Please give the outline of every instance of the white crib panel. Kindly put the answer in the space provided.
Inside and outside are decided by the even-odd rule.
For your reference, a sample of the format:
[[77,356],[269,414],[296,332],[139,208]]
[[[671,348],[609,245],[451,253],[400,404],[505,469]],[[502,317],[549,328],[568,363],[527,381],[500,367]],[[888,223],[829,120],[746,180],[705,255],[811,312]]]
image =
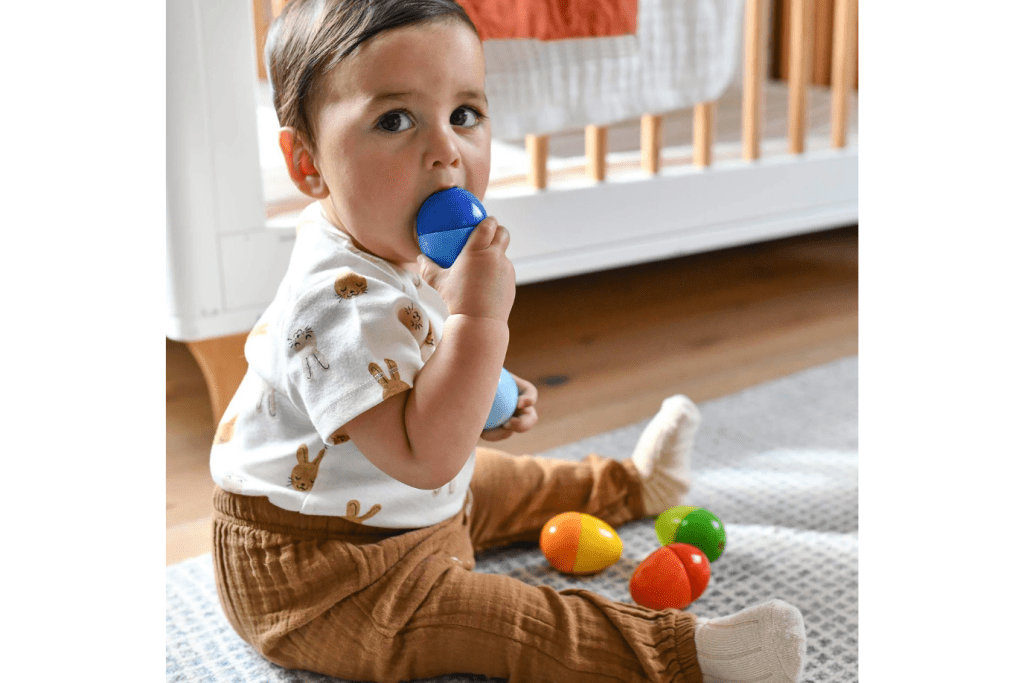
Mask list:
[[855,149],[768,158],[755,163],[727,160],[705,170],[689,166],[664,169],[657,177],[639,173],[623,175],[602,184],[580,183],[579,187],[486,197],[487,210],[508,228],[512,237],[508,253],[516,268],[517,283],[526,283],[676,256],[699,251],[855,223],[857,219],[857,154]]
[[263,309],[271,301],[286,270],[295,239],[295,231],[293,225],[287,230],[275,230],[265,229],[255,232],[222,236],[220,240],[221,250],[224,255],[222,266],[224,281],[224,299],[229,309]]
[[227,2],[202,2],[198,0],[179,0],[167,4],[167,335],[173,339],[192,340],[220,334],[219,330],[237,331],[240,322],[218,319],[241,303],[226,296],[239,287],[223,269],[224,264],[244,263],[246,257],[226,256],[222,236],[263,230],[266,221],[257,141],[253,21],[251,3],[234,0]]

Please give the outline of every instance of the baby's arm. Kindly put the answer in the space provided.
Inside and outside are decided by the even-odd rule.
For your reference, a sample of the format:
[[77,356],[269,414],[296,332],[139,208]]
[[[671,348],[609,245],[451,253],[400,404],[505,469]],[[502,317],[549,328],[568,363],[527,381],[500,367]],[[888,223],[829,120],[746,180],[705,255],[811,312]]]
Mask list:
[[441,487],[455,477],[472,454],[484,426],[494,398],[509,339],[507,320],[515,294],[515,272],[505,253],[509,239],[508,233],[492,216],[479,224],[450,270],[443,270],[421,257],[422,276],[440,293],[450,311],[439,345],[418,374],[412,389],[389,399],[350,421],[345,430],[363,454],[384,472],[410,486],[427,490]]

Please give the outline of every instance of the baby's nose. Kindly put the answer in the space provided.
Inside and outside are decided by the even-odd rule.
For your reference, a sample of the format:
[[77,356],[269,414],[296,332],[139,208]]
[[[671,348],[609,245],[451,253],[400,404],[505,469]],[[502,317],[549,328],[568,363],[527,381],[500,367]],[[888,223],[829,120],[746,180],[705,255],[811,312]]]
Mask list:
[[454,132],[448,125],[434,127],[427,141],[426,160],[427,166],[435,169],[458,165],[459,159],[459,154]]

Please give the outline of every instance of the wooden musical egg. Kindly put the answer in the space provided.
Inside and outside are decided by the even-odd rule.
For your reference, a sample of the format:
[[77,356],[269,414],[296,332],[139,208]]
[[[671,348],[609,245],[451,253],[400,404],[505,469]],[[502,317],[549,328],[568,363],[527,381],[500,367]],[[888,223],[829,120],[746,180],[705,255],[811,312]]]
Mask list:
[[540,548],[552,567],[562,572],[580,575],[593,574],[601,571],[617,561],[621,555],[623,547],[622,541],[613,528],[602,520],[588,514],[576,512],[568,512],[557,515],[549,520],[542,529],[540,539]]
[[724,525],[718,517],[704,508],[689,506],[677,506],[666,510],[659,515],[655,523],[656,534],[663,547],[673,543],[687,543],[700,548],[711,562],[717,561],[726,547],[726,534]]
[[693,545],[682,543],[674,543],[657,549],[638,565],[631,578],[629,587],[632,598],[639,605],[657,610],[672,608],[684,609],[703,593],[710,579],[710,563],[703,551]]

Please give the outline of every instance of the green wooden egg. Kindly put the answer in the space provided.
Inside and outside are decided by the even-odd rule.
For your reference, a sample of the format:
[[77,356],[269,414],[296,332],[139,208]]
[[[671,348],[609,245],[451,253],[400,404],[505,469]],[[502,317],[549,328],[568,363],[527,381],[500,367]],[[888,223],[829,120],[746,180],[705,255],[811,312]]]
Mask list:
[[726,542],[725,527],[715,515],[701,507],[677,506],[662,512],[655,521],[655,529],[660,543],[664,546],[674,543],[688,543],[701,549],[712,563],[724,552]]

